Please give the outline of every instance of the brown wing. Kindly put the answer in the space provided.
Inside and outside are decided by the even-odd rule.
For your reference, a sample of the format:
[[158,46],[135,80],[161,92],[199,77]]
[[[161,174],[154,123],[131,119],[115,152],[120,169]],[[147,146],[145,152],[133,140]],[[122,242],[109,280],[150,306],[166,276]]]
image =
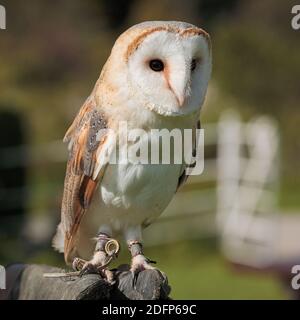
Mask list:
[[[192,163],[188,165],[185,165],[185,168],[184,168],[182,173],[179,178],[177,187],[177,191],[182,185],[184,185],[187,180],[189,176],[186,172],[186,168],[188,167],[191,168],[195,166],[195,163]],[[197,149],[196,151],[197,145],[196,134],[196,130],[194,130],[195,134],[193,136],[193,145],[194,143],[192,154],[194,158],[196,155]],[[200,120],[198,120],[194,129],[201,129],[201,125]]]
[[92,200],[93,195],[102,176],[104,170],[100,170],[100,172],[95,179],[94,174],[95,170],[98,170],[97,166],[96,155],[104,145],[107,137],[103,129],[107,129],[107,122],[103,113],[97,108],[93,99],[89,98],[82,107],[65,136],[64,141],[69,143],[69,157],[67,165],[64,187],[61,215],[61,219],[64,236],[64,251],[66,263],[70,263],[76,249],[76,237],[79,225]]

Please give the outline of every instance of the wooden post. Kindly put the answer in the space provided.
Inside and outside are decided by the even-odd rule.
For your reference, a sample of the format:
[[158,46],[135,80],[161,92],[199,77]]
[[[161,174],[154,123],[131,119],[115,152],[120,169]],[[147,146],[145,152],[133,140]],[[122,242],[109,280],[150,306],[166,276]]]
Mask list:
[[170,288],[166,277],[161,274],[158,270],[146,270],[139,273],[135,288],[133,288],[132,281],[132,276],[128,265],[123,265],[113,270],[116,280],[114,284],[110,284],[99,275],[95,274],[88,274],[81,277],[46,278],[42,275],[45,273],[65,272],[59,268],[42,265],[29,265],[19,264],[10,266],[6,269],[7,279],[7,283],[6,290],[0,290],[0,300],[103,300],[111,299],[150,300],[167,299],[170,292]]

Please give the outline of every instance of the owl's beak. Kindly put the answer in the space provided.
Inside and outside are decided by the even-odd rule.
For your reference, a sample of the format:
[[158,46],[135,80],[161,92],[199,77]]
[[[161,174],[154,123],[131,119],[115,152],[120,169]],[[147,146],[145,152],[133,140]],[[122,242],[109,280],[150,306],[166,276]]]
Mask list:
[[173,93],[177,101],[179,107],[182,107],[184,105],[186,98],[186,86],[183,88],[181,88],[175,85],[172,85],[172,83],[168,83],[170,89]]
[[186,100],[186,98],[187,86],[184,86],[184,88],[179,88],[176,90],[172,90],[175,96],[179,107],[183,107]]
[[[168,79],[168,84],[176,99],[179,107],[183,107],[186,101],[187,96],[189,84],[189,74],[184,74],[181,72],[176,74],[172,74],[174,75]],[[184,79],[184,81],[181,80]]]
[[185,99],[185,95],[179,95],[181,96],[177,97],[179,107],[182,107],[184,105]]
[[164,73],[165,78],[168,86],[169,88],[172,92],[177,101],[178,107],[183,107],[186,101],[187,96],[189,91],[188,88],[189,86],[190,72],[189,68],[186,68],[186,64],[185,61],[176,61],[176,64],[172,65],[172,72],[169,72],[170,68],[167,68]]

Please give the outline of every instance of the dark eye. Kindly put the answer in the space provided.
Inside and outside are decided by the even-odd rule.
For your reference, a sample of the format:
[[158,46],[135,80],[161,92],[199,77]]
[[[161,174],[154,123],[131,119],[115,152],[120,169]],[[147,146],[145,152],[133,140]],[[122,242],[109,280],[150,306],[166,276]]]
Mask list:
[[150,67],[153,71],[158,72],[162,71],[164,68],[164,64],[161,60],[157,59],[154,59],[150,61],[149,64]]
[[197,65],[197,60],[196,59],[192,59],[191,64],[191,71],[194,71]]

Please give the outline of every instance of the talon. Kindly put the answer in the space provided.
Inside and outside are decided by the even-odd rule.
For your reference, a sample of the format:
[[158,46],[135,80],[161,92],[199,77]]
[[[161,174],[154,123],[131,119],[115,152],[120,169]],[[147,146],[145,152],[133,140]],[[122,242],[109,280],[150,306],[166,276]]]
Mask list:
[[147,263],[156,264],[157,264],[157,262],[153,260],[150,260],[149,258],[145,258],[147,259]]
[[79,276],[80,277],[82,277],[86,272],[85,268],[84,270],[83,268],[81,271],[80,269]]
[[115,281],[114,275],[112,271],[108,269],[104,269],[100,272],[102,272],[102,276],[108,283],[112,285],[115,284],[116,280]]
[[81,270],[80,271],[79,276],[81,277],[85,274],[87,274],[98,273],[97,268],[98,267],[89,262],[86,262],[83,266]]
[[79,271],[83,269],[83,266],[88,262],[80,258],[74,258],[72,265],[72,266],[75,271]]
[[139,271],[137,270],[133,271],[131,271],[132,277],[132,288],[136,289],[136,287]]

